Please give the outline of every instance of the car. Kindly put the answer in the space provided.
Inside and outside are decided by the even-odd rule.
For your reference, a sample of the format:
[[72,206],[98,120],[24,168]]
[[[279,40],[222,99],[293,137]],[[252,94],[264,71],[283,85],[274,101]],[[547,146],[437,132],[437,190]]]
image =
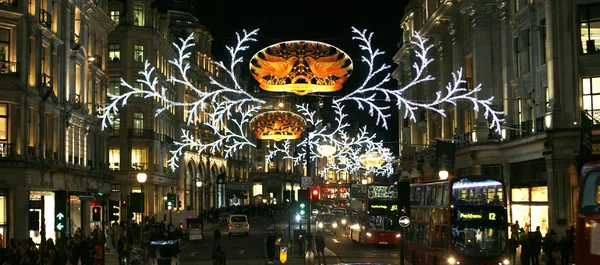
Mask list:
[[339,227],[346,227],[348,224],[348,218],[346,213],[345,212],[337,211],[332,211],[332,213],[335,217],[336,222],[337,220],[338,226]]
[[150,241],[147,253],[150,264],[161,265],[179,265],[179,255],[180,249],[178,240],[158,240],[156,241]]
[[319,203],[320,206],[328,208],[333,208],[335,205],[335,201],[330,199],[324,199],[326,200],[321,200]]
[[228,235],[230,236],[233,234],[240,234],[249,235],[249,223],[247,215],[234,214],[229,216],[228,227]]
[[202,220],[199,218],[189,218],[191,219],[187,219],[188,229],[188,240],[191,241],[202,240],[204,239],[203,234]]
[[337,234],[337,230],[338,224],[334,214],[326,213],[325,214],[321,214],[317,216],[316,221],[316,231],[319,232],[332,232],[333,234]]

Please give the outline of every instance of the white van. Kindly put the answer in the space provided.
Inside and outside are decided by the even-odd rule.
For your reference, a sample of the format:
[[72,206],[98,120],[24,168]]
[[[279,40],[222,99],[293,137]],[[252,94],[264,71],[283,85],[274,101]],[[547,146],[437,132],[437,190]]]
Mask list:
[[247,215],[241,215],[235,214],[229,216],[228,229],[228,235],[230,236],[233,234],[243,234],[247,236],[249,233],[249,224]]

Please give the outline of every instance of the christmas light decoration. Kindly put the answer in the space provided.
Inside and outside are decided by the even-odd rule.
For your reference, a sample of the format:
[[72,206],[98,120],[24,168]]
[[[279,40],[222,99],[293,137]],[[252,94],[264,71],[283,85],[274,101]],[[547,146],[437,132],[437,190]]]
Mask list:
[[350,75],[352,71],[353,67],[352,61],[348,55],[339,49],[331,45],[320,42],[301,40],[303,41],[290,41],[278,43],[265,48],[254,55],[251,60],[250,66],[250,70],[254,78],[260,83],[260,87],[265,90],[275,92],[291,92],[301,95],[317,92],[330,92],[339,90]]
[[258,139],[280,141],[286,139],[295,139],[299,138],[304,130],[306,125],[303,117],[290,111],[276,110],[278,111],[266,111],[257,115],[250,120],[250,127]]
[[[385,89],[381,86],[392,79],[390,73],[385,71],[391,67],[384,63],[377,67],[375,59],[380,56],[385,52],[373,48],[371,44],[373,33],[369,33],[365,30],[361,31],[352,26],[352,31],[357,35],[352,38],[358,40],[363,44],[359,45],[361,49],[368,52],[369,56],[363,56],[361,60],[369,66],[369,71],[366,78],[359,87],[341,98],[334,99],[334,102],[353,101],[357,103],[360,110],[368,108],[368,114],[376,117],[376,123],[387,129],[387,119],[391,115],[387,111],[391,106],[378,106],[375,102],[381,94],[386,102],[390,102],[395,98],[398,109],[404,108],[404,116],[416,122],[415,109],[428,109],[446,117],[445,110],[441,107],[445,103],[456,105],[456,101],[469,101],[474,105],[473,109],[478,112],[481,105],[484,109],[484,117],[491,120],[489,128],[501,133],[501,123],[505,120],[501,117],[504,112],[495,110],[491,107],[494,96],[484,100],[476,98],[476,93],[481,91],[481,83],[470,91],[464,87],[466,83],[462,75],[462,68],[453,74],[453,80],[446,85],[446,91],[438,91],[434,100],[427,102],[417,102],[404,97],[405,91],[422,83],[435,80],[431,75],[425,75],[425,71],[434,59],[427,58],[426,54],[434,45],[426,45],[427,39],[421,37],[416,31],[411,42],[415,46],[415,55],[418,61],[413,64],[415,74],[412,80],[396,90]],[[375,77],[383,73],[387,73],[382,79],[377,81]]]
[[[474,110],[484,109],[484,116],[490,120],[490,127],[500,132],[503,112],[492,109],[493,97],[481,100],[474,96],[482,89],[480,84],[470,91],[463,87],[466,83],[462,75],[462,69],[458,70],[443,91],[438,91],[434,100],[426,102],[404,98],[404,93],[419,84],[435,80],[431,75],[425,75],[426,68],[433,60],[425,57],[432,45],[426,46],[426,40],[415,33],[412,43],[415,47],[415,54],[418,59],[413,66],[415,73],[413,79],[402,87],[392,90],[381,87],[391,79],[387,64],[376,65],[376,58],[385,53],[371,46],[372,32],[360,31],[353,27],[354,38],[362,43],[358,46],[369,54],[361,59],[370,68],[367,75],[360,86],[342,97],[332,99],[335,116],[335,124],[326,126],[307,105],[297,105],[298,114],[304,118],[306,125],[314,128],[308,138],[296,143],[296,155],[290,155],[291,142],[287,140],[270,151],[267,159],[272,160],[277,153],[283,153],[285,159],[292,159],[295,165],[305,162],[306,154],[313,160],[322,157],[317,153],[319,143],[328,142],[337,150],[330,158],[345,162],[332,165],[327,170],[344,170],[350,172],[361,170],[375,174],[390,175],[393,171],[391,164],[393,155],[382,143],[375,141],[375,134],[370,134],[364,126],[351,138],[345,130],[351,125],[345,122],[344,103],[349,101],[357,103],[359,109],[367,109],[369,114],[377,119],[375,124],[387,128],[390,105],[379,106],[375,102],[383,98],[387,103],[395,99],[398,109],[404,109],[404,116],[416,122],[415,109],[427,109],[445,116],[444,103],[456,105],[457,101],[471,101]],[[110,102],[99,110],[103,130],[113,124],[112,118],[131,96],[141,96],[146,99],[155,99],[163,104],[156,111],[156,115],[175,107],[183,107],[188,125],[197,125],[201,113],[208,113],[208,120],[203,122],[211,131],[212,136],[199,138],[183,127],[181,139],[174,142],[175,149],[171,150],[172,156],[168,161],[172,169],[176,169],[180,157],[185,150],[194,150],[198,152],[220,152],[227,158],[243,146],[255,146],[246,136],[251,120],[260,110],[265,101],[254,97],[243,89],[236,73],[236,66],[244,60],[239,54],[248,49],[248,42],[255,42],[258,29],[241,34],[236,33],[237,43],[234,47],[226,46],[231,57],[230,64],[226,65],[222,62],[214,63],[230,77],[227,82],[209,75],[211,89],[204,91],[195,86],[189,78],[191,52],[189,50],[194,46],[192,33],[187,39],[179,39],[180,44],[175,43],[176,58],[168,61],[179,72],[167,80],[186,87],[198,99],[181,102],[170,99],[168,88],[160,87],[159,77],[154,72],[155,68],[146,61],[139,81],[145,88],[134,87],[121,78],[121,85],[130,90],[120,95],[107,94]],[[326,86],[328,91],[339,89],[352,70],[352,62],[348,56],[335,47],[322,43],[303,41],[299,42],[279,44],[279,50],[266,48],[252,59],[251,71],[256,79],[270,87],[284,85],[295,87],[289,91],[299,94],[309,93],[308,86]],[[366,168],[358,161],[368,150],[382,155],[386,162],[380,167]],[[308,142],[311,152],[307,154],[305,148]],[[293,71],[295,80],[288,78]]]

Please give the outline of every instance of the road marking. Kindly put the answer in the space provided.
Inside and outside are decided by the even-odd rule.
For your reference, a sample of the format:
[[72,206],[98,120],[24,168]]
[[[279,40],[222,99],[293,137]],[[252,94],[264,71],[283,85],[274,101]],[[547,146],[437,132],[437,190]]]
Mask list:
[[240,255],[243,255],[245,251],[246,250],[239,250],[238,253],[239,251]]
[[340,241],[334,238],[335,239],[331,239],[336,243],[340,243]]
[[197,252],[192,252],[191,251],[190,256],[194,257],[192,256],[195,256],[195,254],[199,253]]

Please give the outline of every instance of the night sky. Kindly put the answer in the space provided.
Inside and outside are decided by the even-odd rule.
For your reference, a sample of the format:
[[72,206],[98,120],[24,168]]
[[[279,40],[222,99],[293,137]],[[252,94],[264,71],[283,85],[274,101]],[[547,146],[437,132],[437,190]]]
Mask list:
[[[251,43],[250,49],[244,53],[245,65],[256,52],[265,47],[279,42],[299,39],[324,42],[336,46],[350,55],[354,62],[354,71],[342,89],[335,93],[322,94],[328,97],[347,93],[359,85],[365,78],[368,66],[360,61],[360,57],[367,54],[359,49],[357,40],[352,40],[351,26],[374,32],[373,44],[376,48],[385,51],[385,55],[378,57],[391,67],[390,72],[397,68],[391,59],[398,49],[397,45],[401,40],[400,22],[407,0],[379,1],[331,1],[327,0],[317,1],[233,1],[211,0],[209,1],[197,1],[196,8],[201,23],[209,28],[214,38],[212,51],[217,61],[229,61],[229,56],[224,45],[235,45],[235,33],[243,29],[250,30],[260,28],[256,43]],[[370,117],[365,111],[358,111],[355,103],[348,102],[345,109],[360,126],[366,125],[377,132],[378,139],[388,142],[387,146],[391,148],[397,153],[398,130],[397,113],[394,102],[386,103],[392,105],[392,117],[388,118],[388,131],[374,124],[375,119]],[[393,89],[397,86],[394,79],[383,86]]]

